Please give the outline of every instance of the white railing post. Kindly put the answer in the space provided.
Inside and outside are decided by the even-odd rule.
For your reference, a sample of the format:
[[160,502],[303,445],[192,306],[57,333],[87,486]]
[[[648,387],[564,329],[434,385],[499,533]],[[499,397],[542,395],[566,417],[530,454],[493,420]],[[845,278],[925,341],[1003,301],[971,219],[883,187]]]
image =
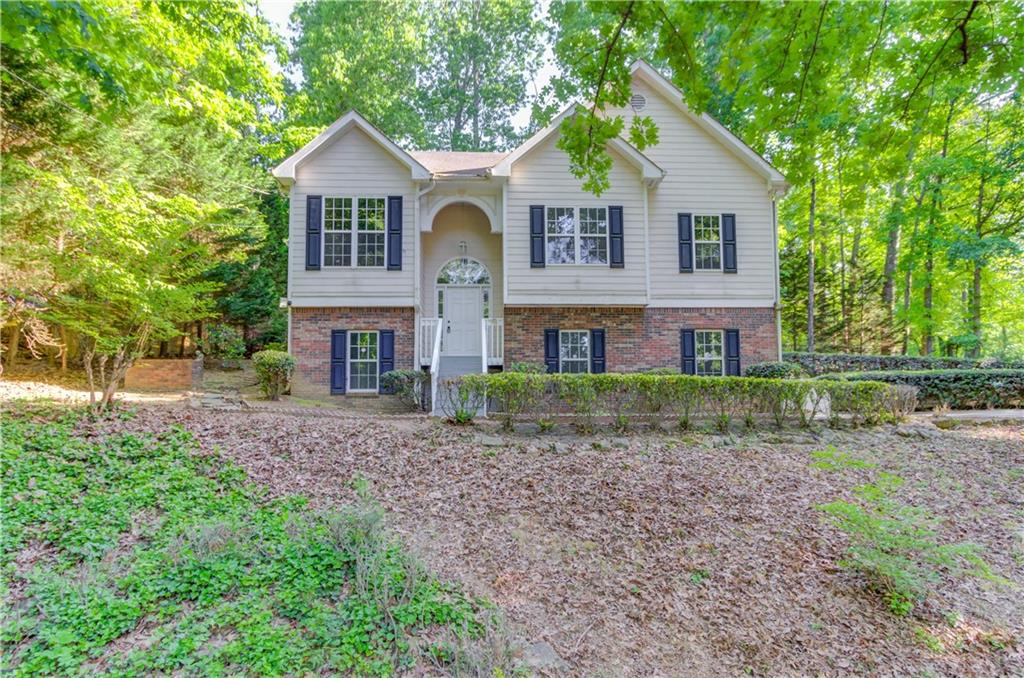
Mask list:
[[481,321],[481,343],[482,355],[481,359],[482,363],[481,368],[481,373],[487,373],[489,364],[488,357],[489,359],[488,328],[488,320],[484,317]]
[[437,406],[437,395],[439,376],[438,377],[440,356],[441,350],[442,331],[443,323],[438,319],[436,326],[430,365],[431,387],[431,411],[435,413]]

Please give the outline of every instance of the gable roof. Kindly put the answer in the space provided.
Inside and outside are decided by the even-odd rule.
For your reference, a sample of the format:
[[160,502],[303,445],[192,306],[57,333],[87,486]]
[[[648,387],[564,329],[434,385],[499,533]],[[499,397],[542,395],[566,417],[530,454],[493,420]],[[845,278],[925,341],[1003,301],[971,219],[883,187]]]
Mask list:
[[[553,119],[549,125],[538,132],[510,153],[500,162],[492,168],[491,173],[495,176],[510,176],[512,165],[553,134],[558,130],[563,120],[577,112],[579,105],[574,103],[569,106]],[[656,186],[665,175],[664,170],[633,146],[623,139],[617,137],[609,140],[608,145],[623,156],[641,171],[644,183],[648,186]]]
[[383,133],[371,124],[354,109],[342,116],[319,135],[273,169],[271,173],[282,185],[289,186],[294,182],[297,167],[336,138],[343,135],[353,128],[360,129],[403,164],[409,167],[413,180],[431,179],[431,172],[407,152],[401,148]]
[[432,151],[411,151],[410,155],[434,174],[436,178],[479,177],[487,176],[489,170],[509,154],[505,152],[473,152],[451,151]]
[[696,115],[684,104],[682,92],[668,79],[644,60],[638,60],[632,64],[630,71],[633,76],[638,76],[673,104],[699,127],[730,150],[756,172],[770,182],[771,187],[782,195],[791,187],[784,176],[759,154],[707,113]]

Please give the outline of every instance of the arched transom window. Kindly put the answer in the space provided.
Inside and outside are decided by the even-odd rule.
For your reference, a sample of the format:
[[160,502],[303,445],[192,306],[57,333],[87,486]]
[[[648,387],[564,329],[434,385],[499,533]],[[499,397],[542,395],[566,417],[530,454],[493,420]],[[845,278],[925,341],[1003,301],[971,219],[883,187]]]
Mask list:
[[438,272],[437,284],[458,285],[490,285],[491,281],[488,271],[481,263],[471,258],[464,257],[455,259],[449,262]]

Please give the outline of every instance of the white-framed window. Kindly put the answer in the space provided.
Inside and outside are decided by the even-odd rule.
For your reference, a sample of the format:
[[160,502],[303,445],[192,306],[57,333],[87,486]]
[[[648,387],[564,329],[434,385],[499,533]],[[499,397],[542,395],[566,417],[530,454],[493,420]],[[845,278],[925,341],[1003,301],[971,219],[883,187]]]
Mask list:
[[379,334],[375,331],[350,331],[348,335],[349,345],[349,359],[348,392],[377,392],[379,368],[378,362],[379,354]]
[[608,264],[608,216],[606,207],[547,207],[545,216],[546,260],[548,264]]
[[386,261],[385,256],[386,228],[386,210],[384,198],[357,198],[356,228],[357,239],[356,252],[356,265],[362,267],[384,267]]
[[719,330],[695,330],[695,356],[696,360],[695,367],[696,374],[702,376],[722,376],[724,372],[723,347],[723,332]]
[[564,373],[588,373],[590,369],[590,333],[586,330],[564,330],[559,332],[559,372]]
[[323,267],[349,266],[351,262],[352,236],[352,198],[328,197],[324,199],[323,212],[323,230],[324,236],[323,259]]
[[721,227],[721,220],[720,215],[694,215],[694,254],[695,270],[720,270],[722,258]]

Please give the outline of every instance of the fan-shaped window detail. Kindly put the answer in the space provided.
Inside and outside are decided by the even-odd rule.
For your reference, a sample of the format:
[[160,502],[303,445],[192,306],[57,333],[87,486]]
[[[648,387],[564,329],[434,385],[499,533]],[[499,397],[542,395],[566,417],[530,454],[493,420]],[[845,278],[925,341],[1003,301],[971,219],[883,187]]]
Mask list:
[[437,278],[437,284],[464,285],[489,285],[491,281],[488,271],[482,264],[474,259],[464,257],[451,260],[439,271]]

